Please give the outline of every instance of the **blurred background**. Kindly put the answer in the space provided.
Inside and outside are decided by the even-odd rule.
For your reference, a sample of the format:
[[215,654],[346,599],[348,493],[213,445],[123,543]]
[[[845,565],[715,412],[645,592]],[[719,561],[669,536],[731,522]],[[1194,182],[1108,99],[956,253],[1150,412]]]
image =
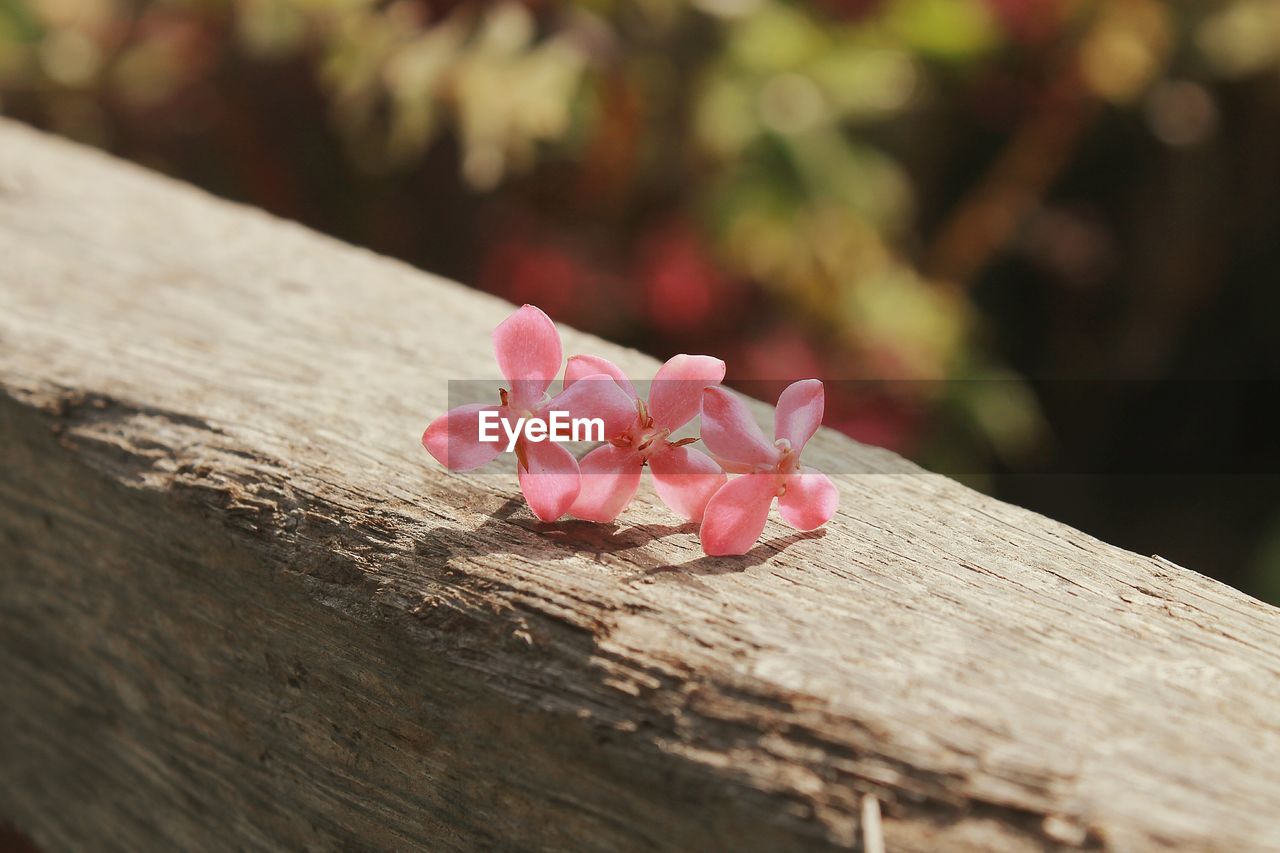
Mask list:
[[1130,549],[1163,556],[1280,603],[1280,333],[1280,0],[642,0],[569,3],[418,0],[0,0],[0,111],[512,300],[536,303],[555,318],[663,357],[682,351],[715,353],[729,361],[731,379],[768,398],[795,377],[828,379],[828,424]]

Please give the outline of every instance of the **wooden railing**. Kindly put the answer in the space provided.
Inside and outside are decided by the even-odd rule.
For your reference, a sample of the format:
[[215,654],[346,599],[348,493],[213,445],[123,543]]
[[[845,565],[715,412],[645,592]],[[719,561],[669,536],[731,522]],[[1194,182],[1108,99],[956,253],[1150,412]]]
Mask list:
[[[822,534],[795,534],[771,521],[761,545],[744,558],[713,559],[644,492],[618,525],[538,524],[520,503],[512,473],[447,474],[418,445],[425,422],[446,408],[447,379],[494,374],[487,331],[509,312],[504,303],[8,122],[0,133],[0,819],[45,849],[470,848],[777,850],[884,843],[888,850],[1280,849],[1280,614],[1247,596],[1166,561],[1132,554],[828,432],[811,444],[842,487],[842,510]],[[566,351],[597,351],[645,377],[653,360],[565,329]]]

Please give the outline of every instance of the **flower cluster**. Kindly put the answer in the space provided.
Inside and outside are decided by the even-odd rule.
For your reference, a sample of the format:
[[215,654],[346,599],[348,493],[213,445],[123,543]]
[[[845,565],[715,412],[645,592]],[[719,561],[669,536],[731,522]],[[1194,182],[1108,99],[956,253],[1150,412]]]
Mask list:
[[[493,459],[502,449],[499,443],[482,439],[481,422],[496,419],[509,424],[541,420],[553,411],[595,420],[604,442],[578,459],[554,441],[537,441],[511,430],[520,486],[532,512],[542,521],[554,521],[566,514],[590,521],[609,522],[617,518],[636,493],[644,466],[650,469],[658,496],[674,513],[699,524],[703,550],[710,555],[739,555],[750,549],[762,532],[775,497],[783,520],[799,530],[813,530],[833,517],[839,492],[825,475],[800,466],[800,453],[823,421],[824,389],[818,379],[793,383],[780,396],[775,415],[775,441],[769,442],[742,401],[719,386],[725,375],[725,362],[705,355],[676,355],[665,363],[654,378],[646,401],[619,367],[598,356],[576,355],[567,360],[561,391],[553,397],[548,392],[563,363],[561,340],[551,320],[538,308],[525,304],[493,331],[497,364],[510,389],[498,389],[498,403],[458,406],[430,423],[421,440],[433,457],[453,471],[471,470]],[[691,446],[698,438],[673,438],[673,434],[700,414],[705,452]]]

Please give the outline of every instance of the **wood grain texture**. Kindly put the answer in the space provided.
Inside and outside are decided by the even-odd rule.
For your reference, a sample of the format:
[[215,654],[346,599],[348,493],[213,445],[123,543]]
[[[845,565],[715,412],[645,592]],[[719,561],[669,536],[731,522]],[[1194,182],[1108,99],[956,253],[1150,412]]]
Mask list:
[[[843,508],[825,532],[798,535],[772,520],[761,545],[744,558],[703,558],[693,530],[675,523],[646,488],[618,525],[538,524],[520,503],[513,472],[501,464],[466,476],[444,473],[417,444],[423,425],[446,406],[447,380],[494,375],[488,336],[509,305],[10,123],[0,123],[0,814],[46,849],[404,848],[795,849],[857,846],[861,796],[879,797],[888,851],[1067,848],[1280,850],[1280,620],[1275,609],[1162,559],[1137,556],[826,431],[806,456],[838,474]],[[599,352],[646,378],[655,361],[564,328],[566,352]]]

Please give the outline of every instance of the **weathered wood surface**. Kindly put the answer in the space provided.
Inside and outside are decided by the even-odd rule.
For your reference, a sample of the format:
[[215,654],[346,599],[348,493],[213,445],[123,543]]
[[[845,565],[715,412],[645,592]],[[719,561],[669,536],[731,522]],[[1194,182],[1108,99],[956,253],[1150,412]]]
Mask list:
[[[512,471],[447,475],[418,446],[420,429],[445,406],[447,379],[494,375],[487,332],[510,308],[495,300],[6,122],[0,137],[0,816],[47,848],[404,848],[785,849],[858,845],[861,795],[881,798],[886,849],[1280,849],[1280,618],[1276,610],[1179,566],[1126,552],[831,433],[811,445],[839,477],[843,509],[824,534],[795,535],[772,521],[762,544],[744,559],[702,558],[693,531],[674,524],[647,490],[618,526],[538,525],[520,504]],[[655,362],[566,329],[566,351],[596,351],[647,377]]]

